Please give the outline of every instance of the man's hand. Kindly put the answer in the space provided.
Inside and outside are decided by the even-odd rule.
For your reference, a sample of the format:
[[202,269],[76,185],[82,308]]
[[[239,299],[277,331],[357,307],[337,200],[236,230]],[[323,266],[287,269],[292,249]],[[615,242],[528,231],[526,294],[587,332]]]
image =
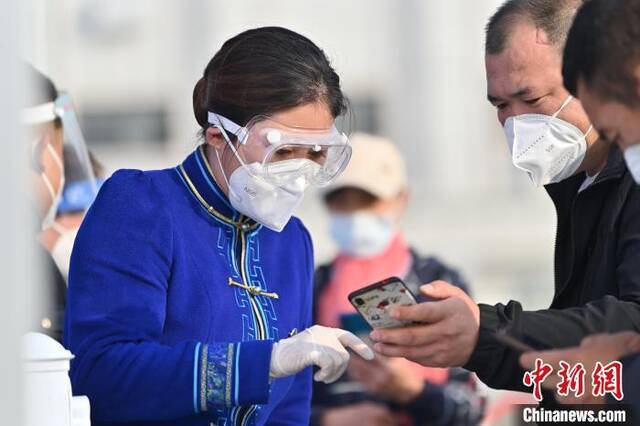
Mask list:
[[374,350],[385,356],[403,357],[426,366],[435,367],[451,367],[464,365],[469,359],[476,345],[479,331],[479,307],[462,289],[443,281],[437,281],[420,287],[421,293],[438,301],[430,301],[411,306],[393,307],[390,313],[392,318],[415,322],[419,324],[399,328],[374,330],[370,337],[375,341]]
[[403,358],[388,358],[378,355],[371,361],[366,361],[358,357],[353,357],[349,364],[348,373],[351,378],[361,383],[368,392],[386,400],[401,404],[407,404],[415,400],[423,390],[425,385],[425,381],[420,374],[416,374],[415,364]]
[[535,360],[539,358],[545,363],[552,366],[554,372],[547,377],[542,383],[542,387],[555,391],[557,386],[561,379],[557,373],[560,369],[560,361],[565,361],[572,367],[578,362],[582,363],[586,370],[585,379],[585,390],[583,396],[577,399],[571,391],[568,396],[561,396],[556,394],[556,401],[565,404],[604,404],[606,399],[602,396],[598,397],[593,396],[590,375],[594,369],[596,362],[600,362],[604,365],[633,353],[640,352],[640,334],[633,332],[621,332],[614,334],[601,334],[585,337],[579,347],[567,348],[555,350],[525,353],[520,358],[520,363],[526,370],[533,370],[535,366]]

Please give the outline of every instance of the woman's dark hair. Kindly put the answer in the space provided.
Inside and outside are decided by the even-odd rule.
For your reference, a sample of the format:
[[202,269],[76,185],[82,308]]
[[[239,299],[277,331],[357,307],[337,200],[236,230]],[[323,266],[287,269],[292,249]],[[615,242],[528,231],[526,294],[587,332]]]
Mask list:
[[193,94],[194,113],[197,121],[203,129],[210,127],[208,120],[208,110],[217,113],[232,120],[240,125],[244,125],[252,118],[259,115],[268,115],[298,106],[317,101],[325,102],[334,118],[343,115],[347,110],[347,101],[341,90],[339,77],[332,67],[324,52],[309,39],[288,29],[277,27],[263,27],[243,32],[226,41],[205,68],[204,75],[195,86]]
[[[34,107],[44,103],[53,102],[58,98],[58,91],[51,79],[46,76],[29,63],[24,63],[24,72],[25,80],[29,87],[29,94],[24,105],[25,108]],[[61,127],[61,120],[58,117],[54,122],[57,127]]]

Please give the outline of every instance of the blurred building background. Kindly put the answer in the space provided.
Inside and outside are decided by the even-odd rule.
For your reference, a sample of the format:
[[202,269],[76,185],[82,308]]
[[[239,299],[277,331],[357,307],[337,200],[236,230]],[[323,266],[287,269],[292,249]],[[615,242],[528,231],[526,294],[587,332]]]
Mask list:
[[[411,180],[412,202],[404,225],[413,244],[423,251],[440,255],[463,269],[480,301],[492,303],[517,298],[529,309],[546,307],[552,293],[552,256],[555,216],[553,207],[542,189],[537,189],[511,165],[505,140],[492,107],[486,101],[483,49],[485,22],[501,1],[376,0],[324,1],[271,0],[216,1],[212,0],[30,0],[21,11],[23,56],[52,77],[59,87],[70,92],[77,106],[89,146],[108,169],[173,167],[198,143],[191,104],[192,89],[210,58],[226,39],[245,29],[266,25],[286,26],[311,38],[326,51],[343,80],[343,87],[352,101],[355,114],[353,129],[377,133],[393,138],[407,158]],[[334,250],[325,231],[326,221],[317,197],[309,196],[300,212],[315,238],[317,261],[327,260]]]
[[[411,243],[424,252],[436,254],[463,269],[479,301],[490,303],[521,300],[527,310],[546,307],[551,301],[555,212],[543,189],[534,188],[511,164],[506,143],[493,109],[486,100],[483,49],[485,23],[501,1],[379,0],[322,1],[318,0],[254,0],[232,1],[208,0],[33,0],[22,3],[21,24],[24,56],[71,93],[79,111],[88,144],[107,169],[168,167],[176,164],[197,145],[197,126],[192,113],[191,92],[208,61],[226,39],[245,29],[267,25],[286,26],[309,37],[326,51],[341,78],[355,111],[354,129],[390,136],[407,157],[413,198],[404,224]],[[317,196],[308,196],[300,212],[314,238],[318,262],[328,259],[334,250],[326,232],[327,222]]]
[[[555,221],[553,206],[542,189],[535,188],[511,164],[506,143],[493,108],[487,103],[483,53],[484,25],[501,1],[377,0],[324,1],[316,0],[249,0],[237,1],[205,0],[32,0],[22,3],[20,22],[23,56],[54,79],[59,88],[71,92],[90,148],[110,172],[119,168],[162,168],[177,165],[198,143],[191,99],[193,86],[201,76],[206,64],[225,40],[243,30],[264,25],[286,26],[307,36],[325,50],[342,79],[343,88],[351,99],[355,115],[351,129],[391,136],[407,158],[413,198],[404,224],[411,243],[422,252],[436,254],[462,269],[471,284],[477,301],[492,303],[520,300],[526,309],[544,308],[550,303],[553,286],[553,252]],[[326,230],[327,222],[317,193],[307,197],[299,213],[313,234],[318,262],[326,261],[335,252]]]
[[[78,107],[88,144],[108,169],[173,167],[198,144],[191,103],[192,90],[208,61],[226,39],[245,29],[266,25],[286,26],[309,37],[326,51],[341,77],[356,114],[351,128],[390,136],[407,157],[413,198],[405,224],[412,243],[423,251],[440,255],[463,268],[480,301],[492,303],[517,298],[529,309],[545,307],[551,300],[555,211],[543,190],[535,188],[511,165],[504,137],[492,107],[486,101],[483,49],[485,22],[501,1],[372,0],[326,1],[275,0],[271,1],[157,0],[32,0],[22,9],[23,50],[26,58],[52,77],[59,87],[70,92]],[[326,232],[326,219],[316,197],[309,196],[300,212],[315,238],[317,261],[326,260],[334,251]]]

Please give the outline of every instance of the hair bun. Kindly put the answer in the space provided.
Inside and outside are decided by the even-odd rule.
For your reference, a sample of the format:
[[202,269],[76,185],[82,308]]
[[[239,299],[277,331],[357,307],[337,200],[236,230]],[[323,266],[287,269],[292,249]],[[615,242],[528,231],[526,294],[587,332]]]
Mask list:
[[208,113],[206,103],[206,82],[204,78],[205,77],[201,77],[196,84],[194,88],[193,95],[193,107],[195,118],[198,123],[202,128],[206,128],[209,126],[208,119]]

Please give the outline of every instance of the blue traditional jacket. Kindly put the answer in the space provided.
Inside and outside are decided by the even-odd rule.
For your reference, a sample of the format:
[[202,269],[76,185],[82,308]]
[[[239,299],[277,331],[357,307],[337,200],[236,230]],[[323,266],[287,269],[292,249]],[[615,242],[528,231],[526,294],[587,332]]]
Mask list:
[[72,255],[64,335],[65,345],[74,353],[70,373],[74,394],[90,397],[93,425],[279,425],[308,424],[311,391],[311,369],[285,379],[269,380],[269,365],[273,342],[308,327],[311,321],[313,260],[312,241],[301,221],[293,217],[280,234],[263,227],[237,212],[216,184],[201,146],[176,168],[154,171],[120,170],[105,182],[79,230]]

